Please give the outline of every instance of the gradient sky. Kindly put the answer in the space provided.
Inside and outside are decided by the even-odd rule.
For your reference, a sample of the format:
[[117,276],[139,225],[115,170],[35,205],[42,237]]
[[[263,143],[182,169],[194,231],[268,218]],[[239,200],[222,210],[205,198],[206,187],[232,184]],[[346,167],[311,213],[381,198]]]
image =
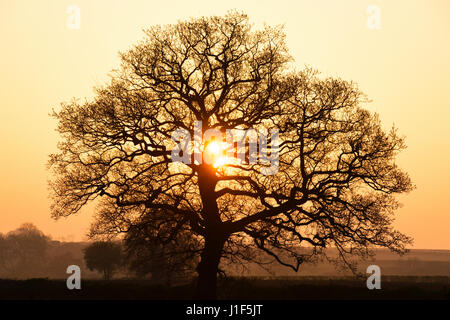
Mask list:
[[[92,218],[93,206],[88,207],[76,216],[55,221],[50,218],[47,184],[50,174],[46,168],[48,155],[56,151],[57,135],[55,131],[56,123],[48,114],[62,102],[74,98],[92,98],[92,88],[106,80],[108,72],[119,64],[117,52],[126,49],[143,37],[142,29],[152,25],[172,23],[193,16],[225,14],[228,9],[236,9],[247,13],[256,26],[264,24],[284,24],[288,46],[299,68],[309,65],[329,75],[355,81],[373,102],[367,105],[368,109],[379,113],[384,126],[388,128],[394,123],[407,138],[408,149],[400,155],[398,162],[411,176],[418,189],[400,198],[404,206],[397,211],[395,226],[415,239],[414,248],[433,249],[450,249],[450,168],[449,164],[450,128],[450,2],[446,0],[412,0],[380,1],[372,0],[218,1],[183,1],[67,0],[0,0],[0,151],[0,232],[6,232],[16,228],[23,222],[31,222],[55,239],[76,240],[84,239]],[[67,7],[73,4],[81,8],[81,23],[79,31],[67,29]],[[368,16],[366,10],[369,5],[377,5],[381,10],[381,30],[371,30],[366,27]]]

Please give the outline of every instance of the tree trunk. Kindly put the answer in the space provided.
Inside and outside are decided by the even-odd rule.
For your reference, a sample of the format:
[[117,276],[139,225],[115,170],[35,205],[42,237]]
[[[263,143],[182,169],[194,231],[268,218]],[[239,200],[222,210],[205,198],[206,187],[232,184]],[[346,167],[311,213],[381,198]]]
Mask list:
[[217,297],[217,280],[218,268],[223,247],[226,239],[221,239],[223,238],[215,236],[209,236],[205,238],[205,247],[202,253],[200,262],[197,268],[198,278],[196,293],[196,299],[211,300],[215,300]]
[[217,183],[217,179],[214,168],[209,165],[204,164],[198,169],[199,181],[199,189],[202,200],[203,208],[202,216],[206,224],[205,246],[202,253],[200,262],[197,267],[198,279],[196,291],[196,299],[203,299],[212,300],[217,298],[217,278],[218,268],[224,244],[228,236],[223,228],[223,224],[221,220],[217,203],[217,197],[215,191],[215,187]]

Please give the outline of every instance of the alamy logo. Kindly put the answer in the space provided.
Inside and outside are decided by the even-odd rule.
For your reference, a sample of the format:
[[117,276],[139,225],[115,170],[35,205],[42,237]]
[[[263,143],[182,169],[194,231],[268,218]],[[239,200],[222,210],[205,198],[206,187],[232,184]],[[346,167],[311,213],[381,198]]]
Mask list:
[[369,15],[367,20],[366,23],[367,28],[371,30],[377,30],[381,29],[381,10],[379,6],[375,5],[369,5],[366,10],[368,15]]
[[66,279],[66,285],[69,290],[77,289],[81,289],[81,271],[79,266],[75,265],[71,265],[67,267],[66,272],[66,273],[71,275]]
[[80,8],[76,5],[71,5],[67,7],[66,12],[69,15],[67,19],[66,24],[67,28],[71,30],[76,30],[80,29],[81,19],[81,12]]
[[276,128],[270,131],[270,137],[267,130],[243,129],[227,129],[224,137],[222,131],[214,128],[206,130],[203,134],[201,121],[194,121],[194,140],[187,129],[179,128],[173,132],[171,136],[173,141],[177,142],[177,146],[171,151],[172,162],[181,162],[187,164],[201,164],[203,161],[216,167],[229,164],[261,164],[260,171],[263,175],[273,175],[278,172],[279,162],[279,132]]
[[366,272],[367,274],[371,274],[368,278],[366,282],[367,288],[370,290],[377,289],[381,289],[381,271],[379,266],[375,265],[371,265],[367,267]]

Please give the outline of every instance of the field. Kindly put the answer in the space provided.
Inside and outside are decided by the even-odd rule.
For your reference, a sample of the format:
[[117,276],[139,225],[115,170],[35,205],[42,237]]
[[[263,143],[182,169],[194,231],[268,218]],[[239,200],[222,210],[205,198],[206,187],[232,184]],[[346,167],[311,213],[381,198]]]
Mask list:
[[[382,299],[386,300],[411,299],[439,299],[450,300],[450,250],[413,250],[404,256],[399,256],[386,250],[376,250],[376,256],[366,261],[359,261],[359,270],[364,276],[368,265],[375,264],[381,267],[381,290],[368,290],[366,284],[367,277],[356,278],[350,271],[341,270],[335,265],[323,261],[315,264],[305,264],[298,273],[277,265],[272,265],[270,273],[254,265],[248,263],[246,272],[239,269],[227,269],[228,277],[220,280],[218,293],[221,300],[310,300],[333,299],[358,299],[363,300]],[[149,277],[142,279],[133,279],[129,273],[118,273],[112,281],[99,280],[102,274],[87,269],[82,258],[83,243],[61,243],[49,249],[49,266],[42,272],[31,276],[32,279],[20,278],[15,273],[0,275],[0,300],[22,299],[45,300],[96,300],[100,299],[111,300],[119,299],[156,300],[182,300],[191,299],[195,286],[194,282],[180,284],[169,287],[156,283]],[[68,264],[78,264],[81,269],[81,290],[68,290],[66,286],[66,269]],[[333,256],[333,249],[328,249],[329,256]]]
[[[219,286],[219,300],[296,300],[349,299],[367,300],[378,299],[431,299],[450,300],[450,285],[449,277],[436,277],[390,276],[382,277],[381,290],[368,290],[364,279],[359,279],[352,277],[337,277],[333,278],[310,276],[311,277],[241,278],[229,278],[221,280]],[[5,279],[0,281],[0,300],[30,299],[35,300],[104,300],[127,300],[131,299],[144,300],[183,300],[192,298],[194,283],[167,288],[161,285],[156,285],[148,280],[113,280],[109,281],[97,280],[86,280],[82,282],[80,290],[67,290],[65,280],[34,279],[26,280],[13,280]]]

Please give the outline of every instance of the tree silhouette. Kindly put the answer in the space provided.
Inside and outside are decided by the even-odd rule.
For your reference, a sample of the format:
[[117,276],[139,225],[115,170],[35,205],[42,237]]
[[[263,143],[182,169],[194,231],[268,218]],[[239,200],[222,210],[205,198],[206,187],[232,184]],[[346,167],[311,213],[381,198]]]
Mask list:
[[[189,280],[195,272],[195,268],[198,262],[198,253],[200,249],[197,242],[192,233],[187,230],[181,231],[171,234],[163,223],[155,229],[155,224],[158,214],[145,214],[139,222],[130,226],[124,238],[124,246],[127,254],[126,256],[128,264],[131,270],[135,271],[138,276],[144,276],[151,274],[152,280],[163,283],[168,286],[174,283]],[[167,212],[160,212],[159,216],[163,215],[167,215]],[[105,219],[99,219],[98,222],[105,223]],[[168,218],[162,217],[163,221]]]
[[50,242],[50,238],[31,223],[24,223],[18,228],[8,233],[4,236],[0,235],[0,275],[11,277],[24,279],[34,277],[39,277],[46,274],[47,264],[46,257]]
[[[101,197],[100,215],[119,222],[109,227],[124,232],[143,215],[148,215],[147,221],[170,236],[185,232],[192,234],[202,249],[198,271],[197,298],[215,298],[217,275],[221,258],[242,261],[254,258],[253,249],[258,248],[268,257],[295,270],[312,255],[321,254],[326,246],[336,246],[344,262],[348,254],[366,254],[371,246],[383,246],[402,253],[411,239],[392,228],[393,211],[399,206],[393,195],[413,189],[409,177],[395,165],[395,155],[405,146],[395,129],[384,131],[377,116],[361,107],[367,100],[354,83],[334,78],[323,78],[309,68],[300,72],[293,70],[281,27],[253,30],[246,15],[230,11],[225,17],[206,17],[148,29],[144,39],[127,52],[121,54],[122,66],[115,71],[109,84],[97,89],[93,101],[64,103],[54,115],[59,122],[57,130],[63,139],[59,146],[60,152],[51,156],[50,165],[54,169],[52,213],[54,217],[72,215],[91,200]],[[255,144],[245,143],[245,157],[237,162],[214,158],[215,153],[206,161],[208,145],[218,137],[196,145],[201,157],[178,145],[193,145],[181,138],[172,139],[174,132],[202,133],[213,128],[224,134],[227,129],[254,129],[258,132],[279,132],[279,139],[260,140],[256,145],[260,154],[254,155]],[[268,174],[269,160],[276,159],[276,170]],[[231,153],[242,152],[233,143]],[[186,161],[174,163],[174,154]]]
[[91,270],[96,270],[102,272],[105,280],[110,280],[112,277],[115,270],[121,265],[122,261],[122,248],[120,244],[112,242],[104,241],[96,241],[87,247],[83,249],[84,253],[84,257],[87,267]]

